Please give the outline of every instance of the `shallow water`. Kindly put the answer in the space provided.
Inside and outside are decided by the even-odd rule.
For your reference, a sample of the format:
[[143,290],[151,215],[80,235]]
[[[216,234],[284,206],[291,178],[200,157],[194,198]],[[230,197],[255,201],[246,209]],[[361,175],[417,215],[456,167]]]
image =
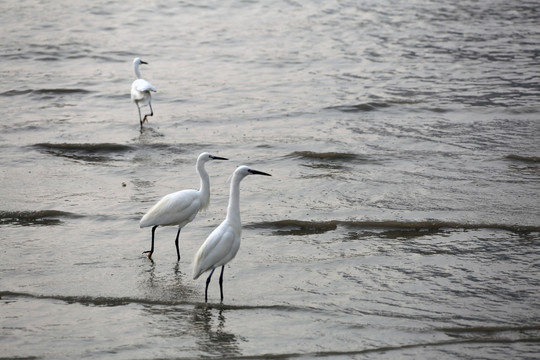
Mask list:
[[[150,358],[444,358],[529,359],[540,353],[540,260],[539,159],[539,14],[536,2],[393,2],[383,1],[314,3],[279,2],[265,3],[232,0],[200,3],[53,2],[7,1],[1,6],[0,102],[5,115],[0,125],[0,240],[0,347],[3,357],[48,359],[79,358],[145,359]],[[197,248],[224,217],[231,171],[245,163],[274,176],[246,178],[241,184],[242,244],[237,257],[225,269],[224,302],[220,305],[217,278],[210,285],[208,305],[204,303],[204,277],[192,281],[191,262]],[[210,208],[182,230],[180,245],[182,260],[177,264],[174,246],[175,228],[158,228],[153,263],[141,253],[150,246],[150,229],[139,229],[138,220],[160,197],[172,191],[199,186],[193,163],[204,150],[231,160],[208,163],[212,192]],[[134,78],[131,62],[136,55],[148,62],[141,74],[159,90],[153,98],[154,115],[140,132],[136,107],[129,101],[129,87]]]

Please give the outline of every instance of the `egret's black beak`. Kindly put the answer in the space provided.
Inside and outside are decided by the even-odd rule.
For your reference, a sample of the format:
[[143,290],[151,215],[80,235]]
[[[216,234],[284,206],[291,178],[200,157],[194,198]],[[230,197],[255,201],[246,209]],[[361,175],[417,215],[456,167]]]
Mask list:
[[149,64],[146,62],[141,60],[140,63],[143,64]]
[[260,175],[271,176],[270,174],[256,170],[250,169],[248,170],[251,174],[256,175]]
[[229,160],[228,158],[220,157],[211,155],[210,157],[214,160]]

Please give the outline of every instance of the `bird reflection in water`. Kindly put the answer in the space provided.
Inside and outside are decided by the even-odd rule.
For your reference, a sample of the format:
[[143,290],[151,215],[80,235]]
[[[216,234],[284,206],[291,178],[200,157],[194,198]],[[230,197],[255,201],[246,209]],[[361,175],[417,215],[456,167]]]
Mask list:
[[170,304],[172,305],[186,301],[192,297],[194,292],[194,288],[187,286],[184,281],[184,274],[176,261],[172,266],[168,264],[161,266],[153,261],[149,262],[144,261],[140,267],[138,286],[139,294],[147,301],[151,303],[162,304]]
[[240,356],[241,354],[237,336],[232,333],[226,331],[226,310],[221,306],[213,307],[201,304],[194,307],[193,314],[193,325],[199,349],[206,355],[212,356],[229,357]]

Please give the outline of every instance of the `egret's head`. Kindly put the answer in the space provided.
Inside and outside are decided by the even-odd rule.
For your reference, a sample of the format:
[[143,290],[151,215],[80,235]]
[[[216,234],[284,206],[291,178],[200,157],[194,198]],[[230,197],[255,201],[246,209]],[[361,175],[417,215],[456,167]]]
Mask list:
[[199,155],[197,162],[201,162],[204,163],[213,160],[228,160],[228,159],[223,157],[215,156],[207,152],[204,152]]
[[243,165],[244,166],[240,166],[235,170],[234,174],[238,174],[239,176],[244,177],[250,175],[257,175],[272,176],[269,174],[261,171],[255,170],[247,166]]
[[134,59],[133,62],[133,63],[137,65],[144,64],[148,64],[148,63],[143,61],[138,57]]

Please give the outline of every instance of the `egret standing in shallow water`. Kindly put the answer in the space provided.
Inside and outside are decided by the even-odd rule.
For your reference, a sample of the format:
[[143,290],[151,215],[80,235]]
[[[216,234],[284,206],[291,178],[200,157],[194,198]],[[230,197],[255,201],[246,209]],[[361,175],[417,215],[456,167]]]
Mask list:
[[196,170],[200,177],[200,189],[196,190],[192,189],[179,191],[166,195],[160,200],[144,215],[140,221],[140,228],[152,226],[152,237],[151,250],[142,253],[147,253],[150,260],[154,250],[154,239],[155,231],[158,226],[171,226],[178,225],[178,230],[175,242],[178,262],[180,260],[180,255],[178,241],[180,232],[182,228],[194,219],[199,211],[206,208],[209,204],[210,198],[210,183],[209,176],[204,166],[206,162],[213,160],[229,160],[225,158],[212,155],[206,152],[199,154],[196,164]]
[[235,257],[240,247],[241,233],[241,224],[239,202],[240,190],[239,188],[241,180],[248,175],[262,175],[271,176],[271,175],[260,171],[254,170],[246,166],[240,166],[233,172],[230,190],[230,195],[226,218],[208,237],[199,249],[195,256],[193,268],[193,278],[196,280],[200,275],[209,270],[212,270],[206,281],[205,294],[205,302],[207,302],[207,293],[209,284],[213,273],[215,269],[221,266],[221,274],[219,280],[221,299],[223,303],[223,278],[224,266]]
[[[151,104],[151,95],[150,91],[156,92],[157,91],[155,87],[147,81],[141,78],[141,74],[139,68],[140,64],[148,64],[137,57],[133,60],[134,70],[135,74],[137,78],[132,84],[131,91],[131,100],[136,104],[138,109],[141,129],[148,116],[153,116],[153,110]],[[144,115],[144,118],[141,118],[141,112],[140,107],[147,105],[150,107],[151,113]]]

